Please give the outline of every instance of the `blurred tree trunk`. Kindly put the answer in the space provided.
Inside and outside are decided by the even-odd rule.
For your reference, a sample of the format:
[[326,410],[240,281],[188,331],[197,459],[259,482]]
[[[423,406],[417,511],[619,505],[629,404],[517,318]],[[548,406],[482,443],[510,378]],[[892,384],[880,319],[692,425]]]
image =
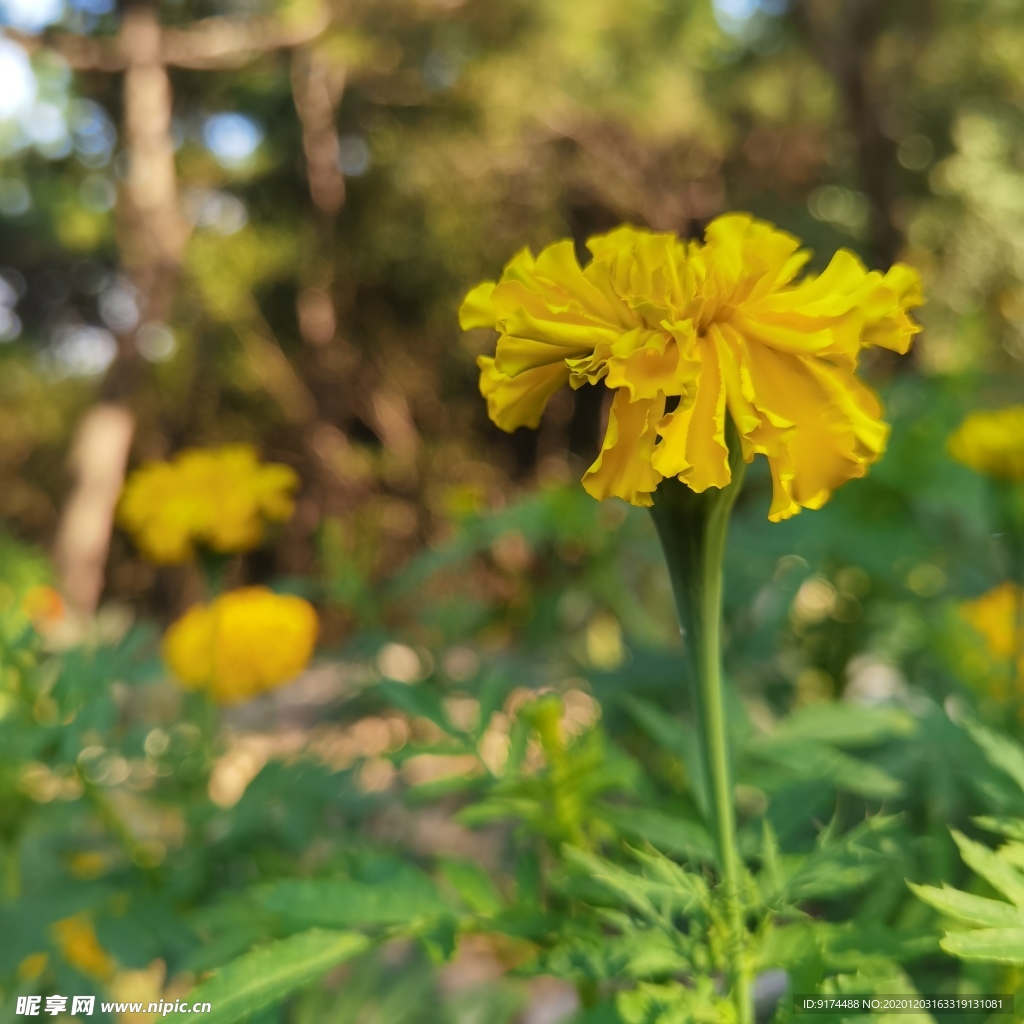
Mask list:
[[70,603],[83,615],[94,612],[101,593],[116,504],[123,482],[136,421],[130,404],[139,386],[141,367],[135,341],[140,327],[170,318],[189,230],[180,210],[172,131],[173,98],[168,69],[171,65],[202,70],[236,66],[270,50],[300,46],[324,32],[330,15],[321,7],[306,24],[283,26],[273,18],[209,18],[187,29],[163,29],[155,0],[132,0],[125,9],[120,33],[112,40],[58,34],[46,40],[77,70],[123,73],[123,136],[127,170],[115,211],[122,269],[136,289],[139,314],[136,326],[119,334],[117,355],[103,382],[96,405],[86,413],[79,426],[71,462],[73,486],[58,529],[55,556],[63,590]]
[[169,317],[189,229],[180,212],[172,135],[172,91],[161,49],[161,28],[154,4],[136,1],[126,9],[117,45],[123,68],[124,151],[128,168],[119,192],[114,214],[122,269],[135,287],[138,315],[136,326],[119,333],[117,355],[101,386],[99,403],[86,413],[80,426],[72,460],[73,490],[63,512],[55,544],[55,557],[64,593],[72,605],[84,615],[93,612],[101,594],[114,513],[124,477],[136,421],[130,404],[139,382],[140,361],[135,341],[139,328]]

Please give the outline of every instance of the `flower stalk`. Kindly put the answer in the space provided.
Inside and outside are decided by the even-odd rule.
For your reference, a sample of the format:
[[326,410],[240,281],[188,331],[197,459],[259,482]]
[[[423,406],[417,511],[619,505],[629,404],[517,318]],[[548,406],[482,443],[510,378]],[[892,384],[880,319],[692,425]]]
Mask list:
[[739,1024],[753,1024],[752,991],[745,953],[746,929],[740,891],[741,864],[737,847],[731,764],[722,677],[721,627],[723,562],[729,517],[740,490],[745,469],[739,438],[730,420],[726,423],[731,481],[725,486],[696,493],[677,480],[666,480],[659,486],[651,511],[667,561],[687,659],[710,820],[713,824],[728,915],[731,990]]

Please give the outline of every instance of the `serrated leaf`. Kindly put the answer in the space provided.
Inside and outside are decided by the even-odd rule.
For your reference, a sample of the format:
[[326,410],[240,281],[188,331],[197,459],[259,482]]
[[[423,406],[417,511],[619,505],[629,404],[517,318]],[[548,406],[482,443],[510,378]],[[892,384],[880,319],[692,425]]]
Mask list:
[[1024,908],[1024,876],[999,856],[998,852],[993,851],[987,847],[970,839],[956,830],[951,830],[953,837],[957,844],[964,862],[1019,908]]
[[1024,841],[1024,820],[1019,818],[984,816],[979,816],[971,819],[977,826],[991,832],[1019,841]]
[[816,849],[806,857],[786,883],[784,890],[786,897],[791,900],[833,896],[858,888],[874,877],[884,864],[884,859],[879,850],[866,842],[892,827],[896,820],[893,816],[876,816],[867,820],[849,832],[833,839],[831,830],[825,830],[819,838]]
[[894,738],[908,735],[916,730],[916,721],[909,713],[897,708],[876,708],[844,702],[812,704],[798,709],[781,721],[770,735],[774,738],[792,741],[808,740],[840,747],[853,747],[873,745]]
[[[364,952],[371,944],[363,935],[314,929],[273,943],[248,953],[227,965],[194,989],[187,999],[188,1004],[207,1002],[212,1006],[210,1012],[203,1015],[205,1024],[234,1024],[278,1001],[317,978],[331,968]],[[178,1024],[186,1024],[193,1015],[189,1013],[178,1013],[162,1019]]]
[[487,872],[479,865],[471,861],[448,859],[441,862],[440,867],[441,873],[465,904],[471,909],[479,913],[491,915],[499,912],[503,906],[503,901],[497,888]]
[[875,765],[852,757],[834,747],[807,739],[792,739],[786,736],[771,735],[758,737],[748,742],[742,752],[756,763],[752,767],[748,764],[742,772],[743,777],[766,789],[770,781],[764,778],[762,765],[766,762],[772,767],[779,769],[779,783],[811,779],[830,782],[838,789],[872,799],[888,799],[902,794],[902,783]]
[[255,894],[260,905],[282,917],[294,927],[309,927],[346,928],[401,924],[448,914],[448,908],[431,881],[420,873],[404,872],[397,877],[372,884],[348,880],[288,880],[277,883]]
[[966,726],[971,736],[981,748],[989,762],[1010,776],[1023,791],[1024,789],[1024,748],[1009,737],[995,732],[975,722],[967,722]]
[[[656,871],[657,878],[643,876],[595,855],[564,845],[562,852],[567,864],[628,906],[652,920],[661,920],[665,915],[693,912],[705,903],[707,894],[706,883],[699,875],[689,874],[681,867],[670,861],[673,872]],[[635,856],[650,867],[654,859],[635,851]]]
[[762,828],[761,861],[760,883],[762,890],[767,896],[772,896],[782,888],[783,882],[782,866],[780,858],[781,854],[778,843],[776,833],[769,820],[764,818]]
[[811,926],[816,942],[829,966],[842,970],[861,967],[871,960],[877,968],[885,963],[894,968],[898,963],[910,960],[935,952],[938,943],[933,932],[903,928],[895,929],[880,923],[829,922],[817,921]]
[[908,883],[910,889],[922,900],[946,916],[964,924],[982,927],[1003,928],[1024,927],[1024,912],[1008,903],[962,892],[944,883],[942,888]]
[[663,851],[700,861],[711,862],[716,860],[715,844],[706,828],[700,823],[652,809],[635,807],[616,807],[602,809],[602,817],[627,837],[643,840]]
[[940,942],[941,947],[949,953],[961,959],[983,961],[1017,965],[1024,964],[1024,928],[989,928],[965,932],[957,932],[947,933]]

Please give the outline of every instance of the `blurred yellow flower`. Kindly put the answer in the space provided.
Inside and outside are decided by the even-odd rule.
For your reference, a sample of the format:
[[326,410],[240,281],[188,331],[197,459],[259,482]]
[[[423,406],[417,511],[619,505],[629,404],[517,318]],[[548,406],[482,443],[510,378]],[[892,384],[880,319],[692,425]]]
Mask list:
[[977,472],[1001,479],[1024,481],[1024,404],[992,411],[981,410],[970,413],[949,439],[948,448],[953,458]]
[[22,600],[21,609],[37,631],[43,632],[58,624],[65,618],[66,608],[62,596],[55,588],[45,585],[36,585],[29,589]]
[[29,981],[34,981],[42,975],[49,963],[49,955],[45,952],[36,952],[27,956],[21,960],[16,970],[17,977],[22,980]]
[[75,853],[71,858],[69,864],[70,873],[77,878],[87,880],[93,880],[101,876],[108,866],[108,858],[99,852],[89,851]]
[[1024,683],[1024,589],[1013,583],[1007,581],[973,600],[960,604],[960,615],[984,640],[988,651],[994,659],[1004,662],[1016,663],[1016,671],[1019,682]]
[[144,466],[129,476],[118,506],[118,521],[149,560],[159,564],[177,564],[192,557],[197,544],[221,553],[250,550],[262,541],[264,522],[286,521],[294,511],[293,494],[299,483],[296,473],[285,464],[261,463],[254,448],[246,445],[231,445],[213,449],[187,449],[170,462],[155,462]]
[[703,244],[625,226],[587,241],[593,258],[582,270],[569,239],[549,246],[536,257],[524,249],[507,264],[499,282],[483,282],[468,294],[459,312],[462,329],[494,327],[499,333],[495,357],[480,356],[480,385],[491,419],[505,431],[536,426],[550,397],[559,387],[602,383],[615,392],[602,451],[583,479],[586,490],[599,500],[615,495],[637,505],[650,505],[660,480],[674,476],[697,492],[729,483],[726,416],[736,424],[746,462],[758,454],[767,455],[775,487],[769,518],[776,521],[823,504],[838,485],[863,473],[883,452],[888,435],[878,398],[855,375],[861,349],[875,345],[905,353],[919,329],[906,312],[923,301],[918,273],[898,263],[885,274],[867,270],[854,254],[841,249],[820,275],[796,279],[810,255],[794,237],[745,214],[729,214],[710,223]]
[[101,981],[106,981],[114,974],[115,962],[110,955],[100,944],[94,928],[87,914],[79,914],[54,923],[52,930],[54,940],[64,960],[84,974]]
[[196,605],[170,626],[164,637],[162,651],[165,662],[186,689],[206,689],[214,700],[224,704],[242,702],[291,680],[305,668],[313,653],[318,631],[317,613],[308,602],[295,596],[276,594],[264,587],[247,587],[228,592],[207,605]]

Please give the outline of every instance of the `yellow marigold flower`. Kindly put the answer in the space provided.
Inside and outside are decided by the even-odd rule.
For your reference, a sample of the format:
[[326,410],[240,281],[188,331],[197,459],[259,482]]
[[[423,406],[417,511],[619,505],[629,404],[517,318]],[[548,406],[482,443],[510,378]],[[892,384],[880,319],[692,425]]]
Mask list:
[[1019,657],[1020,663],[1019,673],[1024,680],[1024,592],[1020,586],[1007,581],[975,599],[961,604],[960,615],[985,640],[987,648],[994,658],[1006,661]]
[[293,494],[300,480],[290,466],[260,463],[256,451],[248,445],[230,445],[215,449],[186,449],[170,462],[152,462],[133,473],[127,482],[118,507],[118,523],[129,532],[144,555],[158,564],[178,564],[193,556],[196,544],[220,553],[243,551],[257,546],[262,541],[264,522],[287,521],[294,509]]
[[981,410],[969,414],[949,439],[948,448],[953,458],[977,472],[1001,479],[1024,481],[1024,405],[1017,405],[994,411]]
[[195,605],[170,627],[164,636],[162,652],[165,661],[182,685],[189,689],[206,689],[218,703],[238,703],[290,681],[306,667],[313,653],[318,631],[318,621],[314,609],[306,600],[293,596],[276,594],[263,587],[247,587],[228,592],[207,605]]
[[480,356],[480,385],[491,419],[505,431],[536,426],[550,397],[560,387],[602,383],[615,392],[601,453],[583,478],[584,487],[597,499],[617,496],[637,505],[650,505],[660,480],[674,476],[697,492],[729,483],[726,417],[736,425],[746,462],[764,453],[772,471],[775,492],[768,518],[776,521],[823,504],[838,485],[863,473],[883,453],[888,435],[878,398],[855,375],[861,349],[874,345],[905,353],[919,329],[906,312],[923,302],[918,274],[906,265],[896,264],[885,274],[867,270],[854,254],[841,249],[820,276],[797,277],[810,255],[795,237],[744,214],[729,214],[710,223],[703,244],[625,226],[587,241],[593,259],[581,269],[569,239],[547,247],[536,257],[524,249],[507,264],[499,282],[485,282],[470,291],[459,312],[462,328],[495,327],[499,333],[495,357]]
[[55,942],[66,962],[83,973],[100,981],[105,981],[113,975],[115,968],[114,960],[100,944],[92,923],[87,914],[79,914],[57,922],[52,929]]

